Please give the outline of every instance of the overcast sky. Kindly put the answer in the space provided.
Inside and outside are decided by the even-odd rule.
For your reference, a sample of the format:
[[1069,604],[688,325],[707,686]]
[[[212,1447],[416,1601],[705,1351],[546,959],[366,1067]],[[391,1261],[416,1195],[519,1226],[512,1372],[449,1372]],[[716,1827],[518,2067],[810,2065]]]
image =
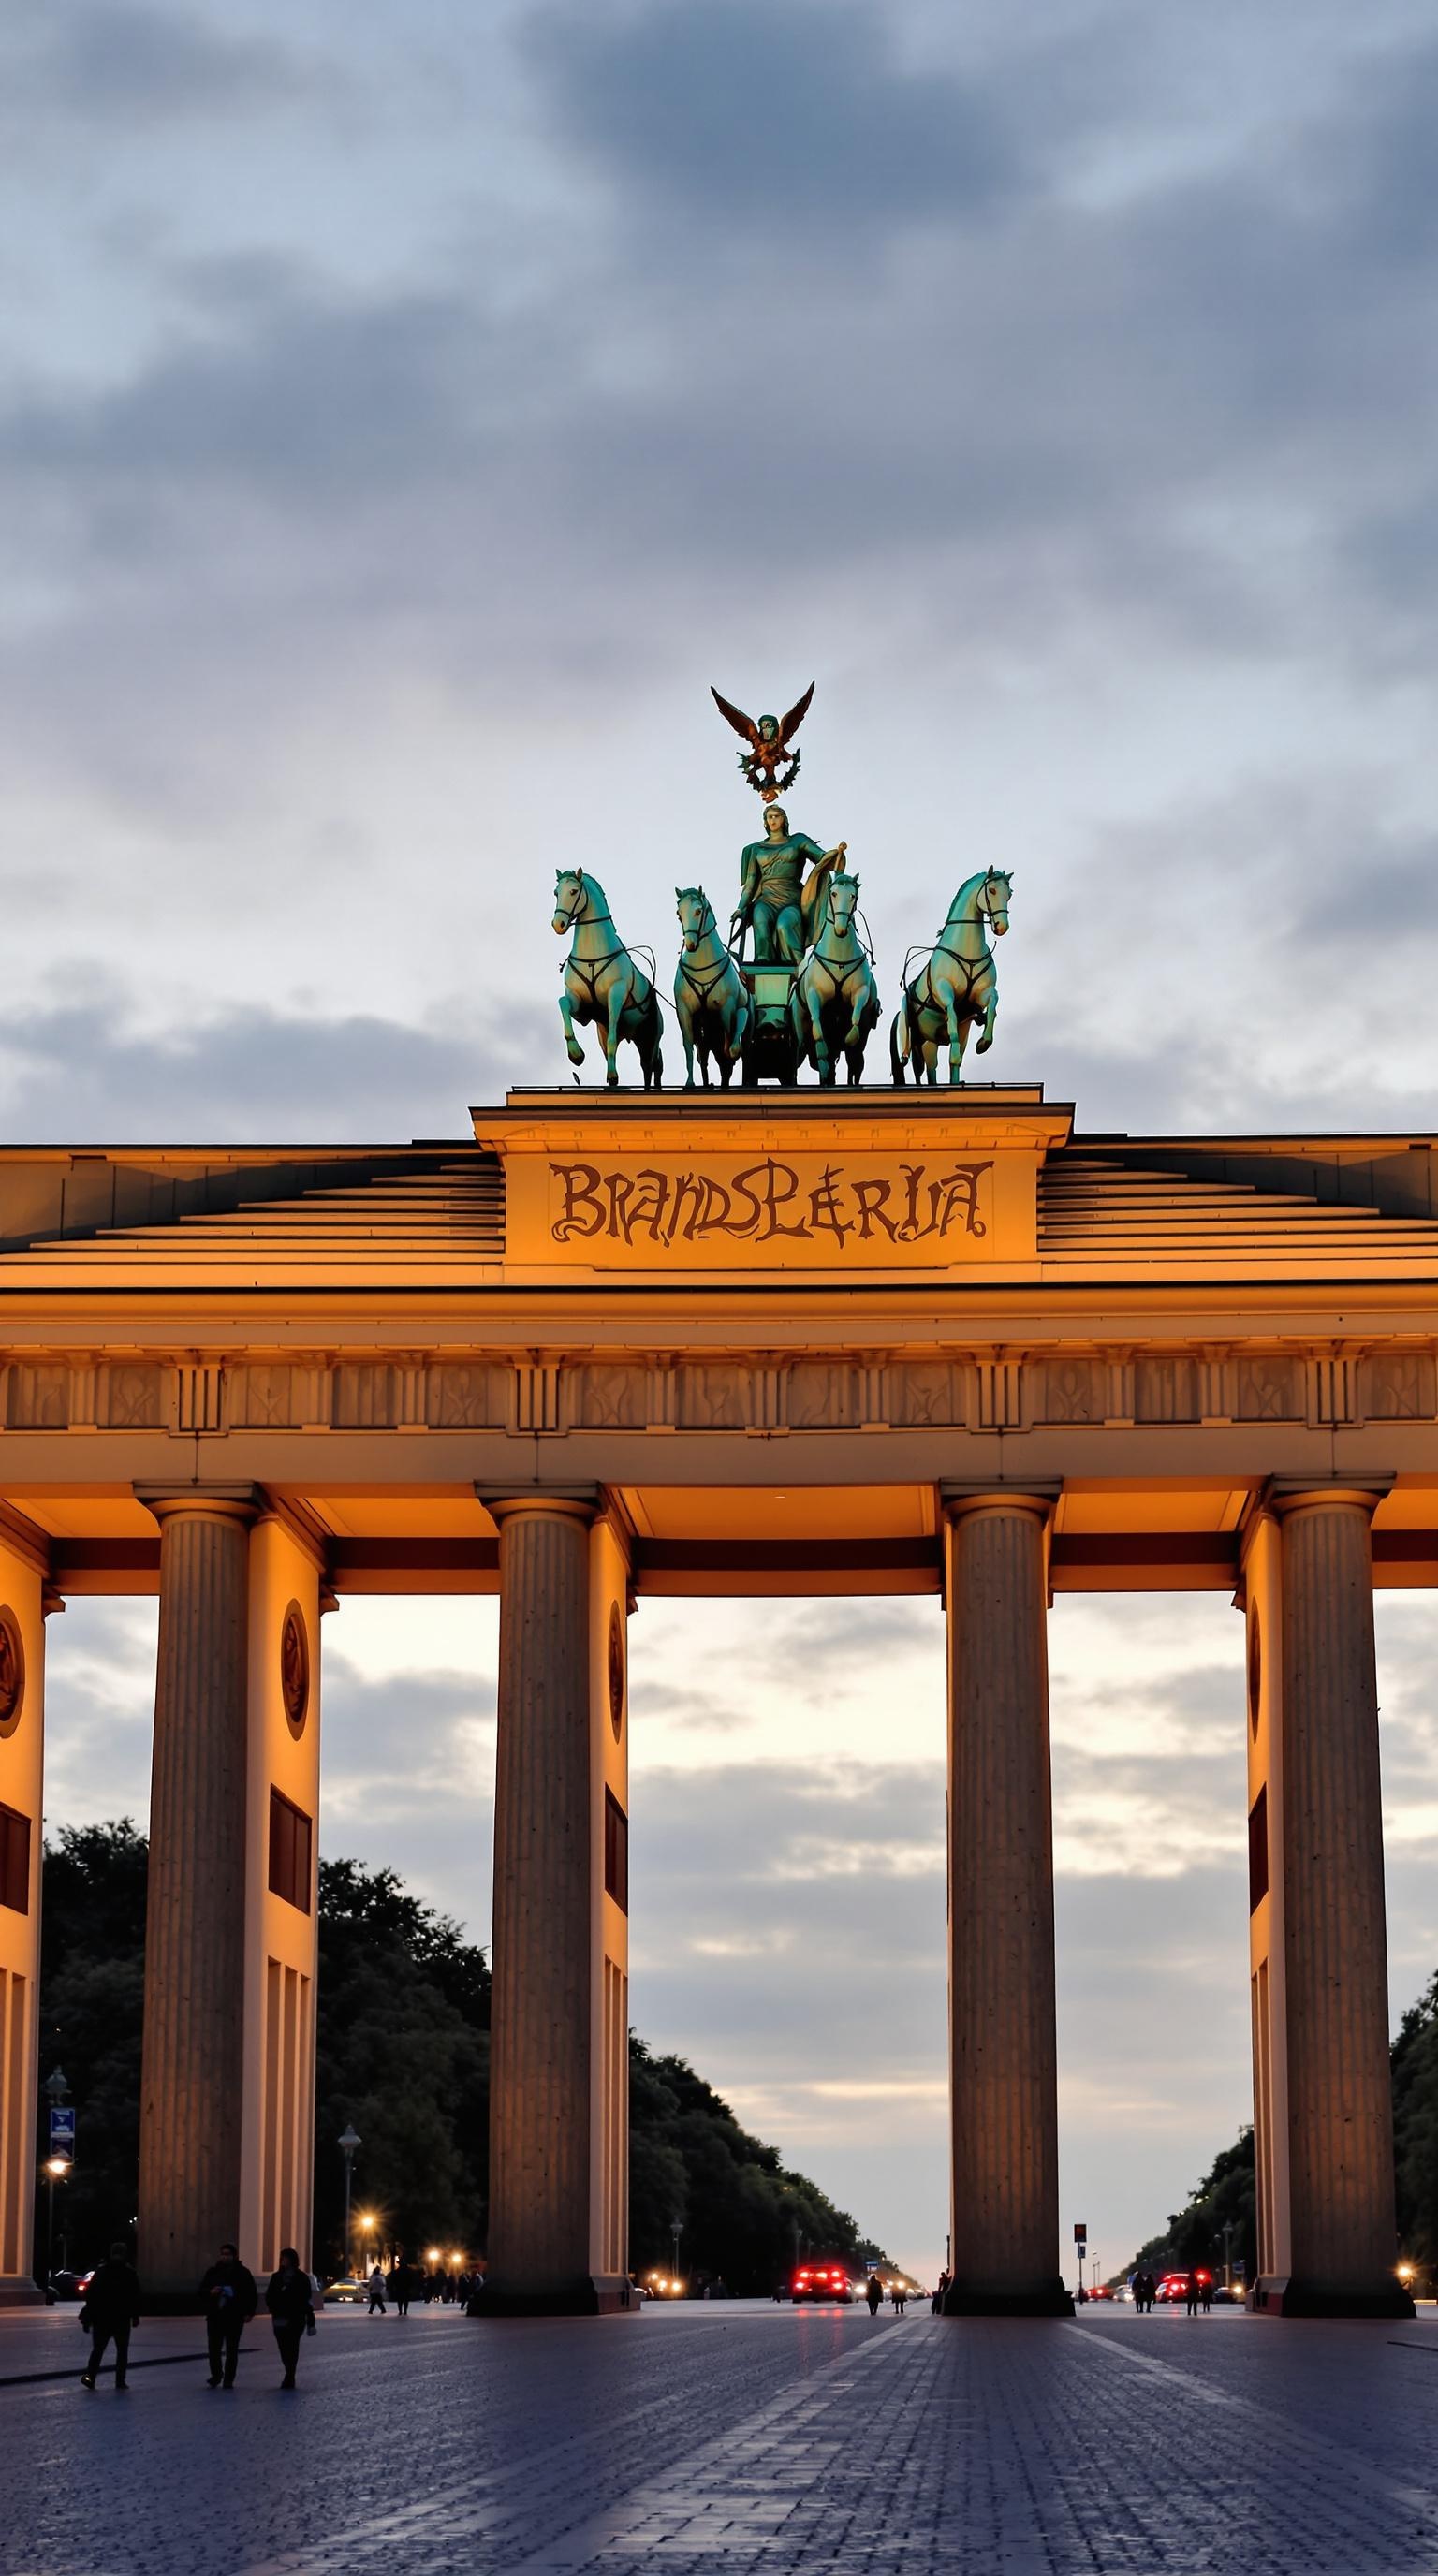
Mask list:
[[[0,682],[1,1128],[12,1139],[459,1135],[467,1103],[560,1071],[552,871],[578,858],[607,886],[621,933],[673,957],[675,880],[728,897],[757,812],[706,690],[780,710],[816,679],[792,819],[820,840],[848,837],[890,1001],[901,957],[980,861],[1015,872],[993,1075],[1041,1078],[1092,1127],[1433,1123],[1434,735],[1438,35],[1423,0],[1212,0],[1202,12],[1075,0],[1012,7],[733,0],[404,1],[20,2],[0,30]],[[727,1729],[673,1695],[679,1612],[652,1604],[636,1636],[636,2020],[658,2043],[686,2045],[748,2111],[901,2247],[933,2249],[942,2106],[937,1623],[924,1604],[825,1612],[838,1706],[799,1715],[787,1687]],[[1068,2175],[1107,2251],[1173,2207],[1246,2101],[1237,1621],[1204,1602],[1062,1604],[1054,1619]],[[331,1626],[330,1845],[396,1859],[481,1926],[493,1644],[483,1608],[387,1614],[356,1602]],[[51,1809],[90,1813],[103,1772],[76,1751],[95,1730],[129,1804],[143,1783],[137,1614],[119,1609],[67,1622]],[[1438,1961],[1422,1672],[1432,1660],[1428,1601],[1388,1604],[1391,1776],[1409,1795],[1393,1865],[1397,2001]],[[434,1747],[427,1818],[391,1749],[398,1709]],[[812,1611],[757,1611],[777,1671]]]

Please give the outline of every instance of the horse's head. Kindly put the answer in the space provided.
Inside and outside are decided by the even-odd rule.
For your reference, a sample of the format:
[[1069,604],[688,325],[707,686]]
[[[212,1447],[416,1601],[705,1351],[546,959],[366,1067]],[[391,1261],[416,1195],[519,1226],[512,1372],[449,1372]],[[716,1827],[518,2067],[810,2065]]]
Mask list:
[[714,917],[711,905],[702,887],[676,888],[677,913],[684,935],[685,953],[693,954],[708,931],[714,927]]
[[843,929],[852,925],[860,883],[858,875],[850,872],[840,873],[836,871],[830,874],[828,881],[828,901],[830,916],[836,927]]
[[556,871],[555,906],[552,927],[556,935],[562,935],[585,915],[587,900],[587,890],[583,870]]
[[1012,881],[1010,873],[991,869],[987,871],[983,891],[982,906],[995,937],[1004,935],[1008,928],[1008,907]]

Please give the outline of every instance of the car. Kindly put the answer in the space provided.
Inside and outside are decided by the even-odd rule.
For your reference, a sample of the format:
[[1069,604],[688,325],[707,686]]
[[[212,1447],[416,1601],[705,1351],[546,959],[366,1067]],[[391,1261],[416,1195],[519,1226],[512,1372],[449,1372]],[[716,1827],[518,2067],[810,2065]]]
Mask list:
[[352,2277],[343,2277],[327,2283],[324,2292],[325,2303],[359,2303],[367,2301],[369,2295],[368,2282]]
[[790,2295],[792,2303],[811,2302],[852,2304],[856,2287],[843,2263],[817,2263],[795,2266],[790,2279]]
[[83,2300],[88,2291],[93,2274],[92,2268],[80,2273],[67,2269],[58,2270],[50,2275],[49,2288],[51,2296],[58,2301]]

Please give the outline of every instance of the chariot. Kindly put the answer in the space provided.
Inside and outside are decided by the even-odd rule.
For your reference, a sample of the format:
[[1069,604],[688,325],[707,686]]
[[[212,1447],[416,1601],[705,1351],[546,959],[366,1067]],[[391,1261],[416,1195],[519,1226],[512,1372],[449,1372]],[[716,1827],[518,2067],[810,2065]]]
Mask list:
[[750,1012],[741,1055],[741,1084],[746,1090],[766,1081],[792,1088],[798,1081],[800,1052],[792,999],[800,969],[781,963],[750,964],[740,961],[740,970],[750,1001]]

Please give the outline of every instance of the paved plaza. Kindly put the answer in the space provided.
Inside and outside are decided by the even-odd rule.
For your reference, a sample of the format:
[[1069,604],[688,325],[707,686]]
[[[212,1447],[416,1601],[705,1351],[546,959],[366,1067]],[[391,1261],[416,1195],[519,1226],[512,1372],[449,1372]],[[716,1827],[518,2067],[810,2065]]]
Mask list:
[[636,2321],[470,2323],[453,2312],[417,2312],[406,2321],[330,2311],[304,2353],[299,2393],[281,2396],[268,2335],[252,2332],[234,2394],[210,2393],[197,2357],[199,2337],[185,2320],[142,2329],[129,2393],[16,2373],[79,2367],[74,2310],[0,2322],[0,2528],[8,2576],[309,2576],[307,2571],[552,2571],[679,2576],[961,2569],[999,2576],[1088,2576],[1138,2569],[1190,2576],[1438,2570],[1438,2322],[1280,2325],[1234,2312],[966,2323],[738,2304],[650,2310]]

